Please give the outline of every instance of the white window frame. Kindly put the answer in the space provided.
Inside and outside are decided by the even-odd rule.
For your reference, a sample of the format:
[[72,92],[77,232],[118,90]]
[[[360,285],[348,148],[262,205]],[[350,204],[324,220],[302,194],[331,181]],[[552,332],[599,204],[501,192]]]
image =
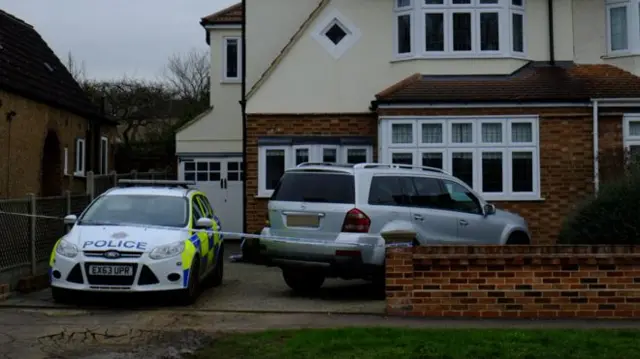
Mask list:
[[[473,181],[473,189],[486,200],[493,201],[534,201],[541,200],[540,177],[540,170],[539,119],[537,115],[516,115],[512,116],[430,116],[412,117],[394,116],[380,117],[381,123],[379,136],[381,140],[380,149],[380,162],[391,163],[391,157],[393,153],[413,153],[413,166],[422,166],[422,153],[436,152],[443,153],[443,162],[445,171],[451,172],[453,158],[452,154],[456,152],[465,152],[472,153],[474,162]],[[502,152],[503,184],[503,191],[499,193],[492,192],[482,193],[482,156],[483,152]],[[532,192],[522,193],[513,191],[512,174],[512,152],[528,152],[532,153],[533,165]],[[406,124],[414,122],[414,138],[419,140],[410,145],[391,145],[391,127],[393,123]],[[423,123],[441,123],[445,125],[445,143],[432,146],[422,143],[421,132]],[[452,126],[458,123],[471,123],[474,137],[472,143],[452,143]],[[502,143],[482,143],[482,123],[500,123],[502,130]],[[512,125],[517,123],[526,123],[531,125],[532,131],[532,142],[513,142]],[[635,118],[640,122],[640,116]],[[640,135],[637,141],[640,145]]]
[[[85,138],[76,138],[74,145],[74,176],[81,177],[85,177],[86,161],[86,153]],[[81,154],[82,162],[79,158]],[[80,149],[79,153],[76,149]]]
[[[411,119],[401,120],[387,123],[388,129],[386,132],[387,139],[386,140],[390,148],[412,148],[416,145],[418,137],[417,134],[417,126],[416,121]],[[393,124],[407,124],[412,125],[412,143],[393,143]]]
[[[223,83],[237,83],[241,81],[242,77],[242,51],[242,41],[241,37],[237,36],[226,36],[222,38],[222,62],[221,60],[222,67],[222,71],[221,78]],[[227,53],[228,43],[231,39],[237,41],[237,47],[238,45],[237,54],[237,77],[227,77],[227,69],[228,65],[227,60]]]
[[100,141],[100,173],[103,174],[107,174],[109,170],[108,163],[109,165],[109,140],[106,136],[101,136]]
[[69,153],[68,148],[66,145],[63,150],[63,175],[68,176],[69,174]]
[[625,114],[623,117],[623,145],[626,154],[629,151],[631,146],[640,146],[640,135],[632,136],[630,132],[630,126],[632,122],[636,122],[640,123],[640,114]]
[[323,149],[335,149],[338,163],[346,163],[346,155],[348,149],[365,149],[367,152],[367,161],[372,163],[373,151],[372,145],[344,145],[344,146],[325,144],[307,144],[303,145],[296,145],[290,146],[276,145],[258,146],[258,189],[257,198],[263,198],[270,197],[274,191],[266,188],[266,150],[284,150],[285,156],[285,169],[296,167],[296,149],[307,149],[309,152],[309,162],[323,162]]
[[[410,6],[398,8],[397,1],[393,1],[394,21],[393,27],[394,31],[393,50],[394,58],[398,60],[414,58],[527,58],[527,29],[526,0],[523,0],[522,6],[514,5],[512,0],[501,0],[496,4],[481,4],[479,0],[471,0],[471,4],[453,4],[451,0],[444,0],[442,4],[431,5],[425,4],[425,0],[413,0]],[[452,15],[460,12],[466,12],[471,13],[472,31],[471,35],[472,51],[453,51]],[[444,15],[444,51],[426,51],[425,25],[425,16],[429,13],[440,13]],[[480,13],[498,13],[499,21],[499,51],[481,51]],[[398,53],[398,32],[397,17],[406,14],[411,14],[411,53],[402,54]],[[513,51],[513,35],[512,14],[518,14],[523,16],[523,51]]]

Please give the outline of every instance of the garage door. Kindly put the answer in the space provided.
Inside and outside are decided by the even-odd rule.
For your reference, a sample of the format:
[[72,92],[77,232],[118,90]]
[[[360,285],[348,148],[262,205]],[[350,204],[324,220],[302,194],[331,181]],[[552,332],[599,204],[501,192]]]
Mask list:
[[243,222],[243,201],[242,192],[244,177],[244,166],[241,157],[231,157],[229,158],[209,158],[183,159],[180,166],[180,179],[187,181],[195,181],[199,189],[207,194],[210,201],[222,223],[224,232],[234,232],[238,233],[242,232]]

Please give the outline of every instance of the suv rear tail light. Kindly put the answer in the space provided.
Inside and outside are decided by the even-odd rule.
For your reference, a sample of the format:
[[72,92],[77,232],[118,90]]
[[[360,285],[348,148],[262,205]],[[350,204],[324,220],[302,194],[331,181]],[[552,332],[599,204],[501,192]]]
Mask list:
[[371,222],[369,218],[365,213],[358,209],[354,208],[347,212],[343,224],[341,232],[364,233],[368,233],[370,226]]

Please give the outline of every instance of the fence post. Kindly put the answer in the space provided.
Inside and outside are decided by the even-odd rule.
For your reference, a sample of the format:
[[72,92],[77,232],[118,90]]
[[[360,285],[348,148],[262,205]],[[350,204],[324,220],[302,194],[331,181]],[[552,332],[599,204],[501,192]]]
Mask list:
[[149,170],[150,178],[152,180],[154,180],[155,179],[154,170],[152,169]]
[[113,183],[112,187],[116,187],[118,184],[118,176],[116,171],[112,171],[111,174],[113,177]]
[[35,277],[37,269],[36,246],[36,224],[37,219],[36,216],[37,212],[36,205],[36,199],[35,194],[30,193],[28,195],[30,206],[30,232],[30,247],[31,269],[31,275]]
[[136,170],[131,170],[130,173],[131,179],[137,179],[137,175]]
[[66,203],[66,215],[72,214],[71,213],[71,191],[67,190],[65,191]]
[[91,201],[94,199],[95,195],[95,178],[94,173],[93,171],[89,171],[88,173],[87,171],[87,186],[86,184],[87,189],[87,193],[89,196]]

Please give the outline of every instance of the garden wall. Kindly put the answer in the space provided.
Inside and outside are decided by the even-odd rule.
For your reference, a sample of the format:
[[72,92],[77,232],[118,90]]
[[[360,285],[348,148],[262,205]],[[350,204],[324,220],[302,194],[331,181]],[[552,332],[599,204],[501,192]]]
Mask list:
[[421,247],[388,248],[386,263],[386,307],[389,315],[434,317],[533,318],[623,318],[640,317],[640,247],[606,246],[429,246]]

